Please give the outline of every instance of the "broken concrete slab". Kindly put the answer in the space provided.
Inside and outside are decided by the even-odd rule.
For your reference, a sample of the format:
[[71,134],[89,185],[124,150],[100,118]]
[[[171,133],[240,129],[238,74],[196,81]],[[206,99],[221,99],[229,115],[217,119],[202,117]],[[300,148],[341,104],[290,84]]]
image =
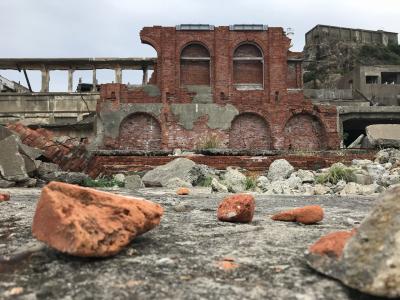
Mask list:
[[0,173],[2,177],[6,180],[19,182],[20,181],[25,181],[29,179],[25,165],[24,159],[19,152],[19,145],[16,137],[11,135],[0,141]]
[[400,124],[380,124],[376,125],[371,125],[366,127],[366,133],[369,141],[373,146],[378,147],[391,147],[400,148]]
[[185,181],[190,181],[190,172],[192,168],[196,165],[193,161],[186,158],[178,158],[164,165],[155,168],[151,170],[144,175],[142,179],[146,186],[155,187],[160,187],[166,185],[170,179],[175,178],[179,178]]
[[310,266],[322,273],[335,278],[341,281],[346,285],[350,287],[372,295],[393,298],[400,297],[400,186],[397,186],[384,194],[370,213],[362,222],[353,237],[349,239],[343,249],[343,253],[338,257],[311,252],[307,254],[307,260]]

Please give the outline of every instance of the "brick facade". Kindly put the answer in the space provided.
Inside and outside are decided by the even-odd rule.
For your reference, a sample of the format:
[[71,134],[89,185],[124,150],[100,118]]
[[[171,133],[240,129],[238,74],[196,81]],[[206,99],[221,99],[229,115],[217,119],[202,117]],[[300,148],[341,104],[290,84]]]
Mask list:
[[[289,52],[290,40],[285,34],[282,28],[270,28],[258,31],[236,31],[226,27],[216,27],[211,30],[179,30],[174,27],[145,27],[140,34],[142,42],[151,45],[158,53],[157,63],[149,84],[154,85],[159,93],[149,93],[144,87],[135,89],[119,84],[104,84],[101,89],[101,99],[98,104],[98,147],[105,149],[139,149],[158,148],[167,150],[176,148],[187,149],[196,148],[211,136],[218,139],[219,147],[225,148],[284,149],[335,149],[339,147],[339,137],[337,127],[337,113],[335,107],[313,105],[309,99],[305,99],[302,90],[302,78],[301,53]],[[223,117],[219,120],[210,114],[213,109],[234,110],[234,115],[228,118]],[[113,119],[119,112],[125,114],[131,108],[133,114],[140,113],[141,117],[126,116],[122,119]],[[160,142],[146,142],[145,139],[156,140]],[[198,111],[206,111],[201,116]]]

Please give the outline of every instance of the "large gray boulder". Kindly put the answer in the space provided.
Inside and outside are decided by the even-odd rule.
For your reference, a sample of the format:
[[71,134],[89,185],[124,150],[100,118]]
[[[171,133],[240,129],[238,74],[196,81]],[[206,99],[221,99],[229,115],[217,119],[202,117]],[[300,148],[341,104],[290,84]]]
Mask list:
[[375,125],[371,125],[366,127],[366,132],[368,139],[373,146],[378,147],[391,147],[400,148],[400,124],[379,124]]
[[19,147],[18,140],[15,136],[11,135],[0,141],[0,174],[5,180],[18,182],[25,181],[29,179],[25,165],[25,161],[23,156],[19,152]]
[[153,187],[158,187],[165,186],[170,179],[175,178],[179,178],[185,181],[190,181],[190,172],[196,164],[192,161],[186,158],[178,158],[164,165],[157,167],[152,170],[148,171],[142,178],[143,182],[146,186]]
[[294,169],[294,168],[287,160],[283,159],[279,159],[272,162],[269,168],[267,178],[271,181],[281,180],[286,179],[293,173]]
[[400,297],[400,189],[400,185],[385,193],[371,212],[363,221],[353,237],[348,241],[343,250],[342,255],[338,258],[324,255],[308,253],[307,260],[310,266],[322,273],[340,280],[346,285],[350,287],[372,295],[393,298]]

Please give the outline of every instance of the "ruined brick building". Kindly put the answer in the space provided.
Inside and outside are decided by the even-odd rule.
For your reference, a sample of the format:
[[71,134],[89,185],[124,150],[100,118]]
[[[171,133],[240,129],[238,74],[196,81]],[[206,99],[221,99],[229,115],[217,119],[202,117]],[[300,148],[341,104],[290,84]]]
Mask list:
[[102,86],[100,100],[97,105],[97,146],[102,149],[169,150],[177,148],[184,149],[192,149],[204,147],[210,140],[219,148],[276,150],[285,149],[335,149],[339,147],[339,139],[337,125],[337,113],[335,107],[313,105],[309,99],[305,99],[302,90],[302,54],[289,51],[290,41],[282,28],[269,27],[261,25],[239,25],[216,27],[208,25],[182,25],[174,27],[145,27],[140,34],[142,42],[150,45],[157,51],[157,59],[153,74],[147,84],[140,86],[131,86],[120,84],[108,84]]

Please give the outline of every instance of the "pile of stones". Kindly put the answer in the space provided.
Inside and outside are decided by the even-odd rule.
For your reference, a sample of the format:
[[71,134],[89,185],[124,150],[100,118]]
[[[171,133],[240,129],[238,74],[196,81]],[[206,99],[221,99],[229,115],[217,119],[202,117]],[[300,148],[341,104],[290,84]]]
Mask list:
[[180,187],[191,188],[195,186],[210,186],[212,192],[237,193],[248,191],[270,195],[326,195],[333,194],[342,196],[351,195],[376,195],[395,185],[400,184],[400,150],[389,148],[378,152],[374,161],[368,160],[353,160],[350,166],[335,162],[331,167],[318,170],[297,170],[287,161],[283,159],[275,160],[265,172],[257,177],[247,177],[244,171],[230,166],[225,170],[216,170],[205,165],[199,165],[186,158],[178,158],[166,164],[149,171],[142,177],[138,175],[125,176],[121,174],[116,175],[115,179],[125,182],[125,187],[132,189],[147,187],[179,188]]
[[21,187],[29,187],[42,186],[48,182],[53,181],[58,181],[76,184],[82,184],[89,176],[78,172],[66,172],[61,170],[58,165],[51,163],[43,156],[43,152],[39,149],[28,146],[22,143],[19,137],[5,127],[0,126],[0,188],[8,188],[16,186]]

